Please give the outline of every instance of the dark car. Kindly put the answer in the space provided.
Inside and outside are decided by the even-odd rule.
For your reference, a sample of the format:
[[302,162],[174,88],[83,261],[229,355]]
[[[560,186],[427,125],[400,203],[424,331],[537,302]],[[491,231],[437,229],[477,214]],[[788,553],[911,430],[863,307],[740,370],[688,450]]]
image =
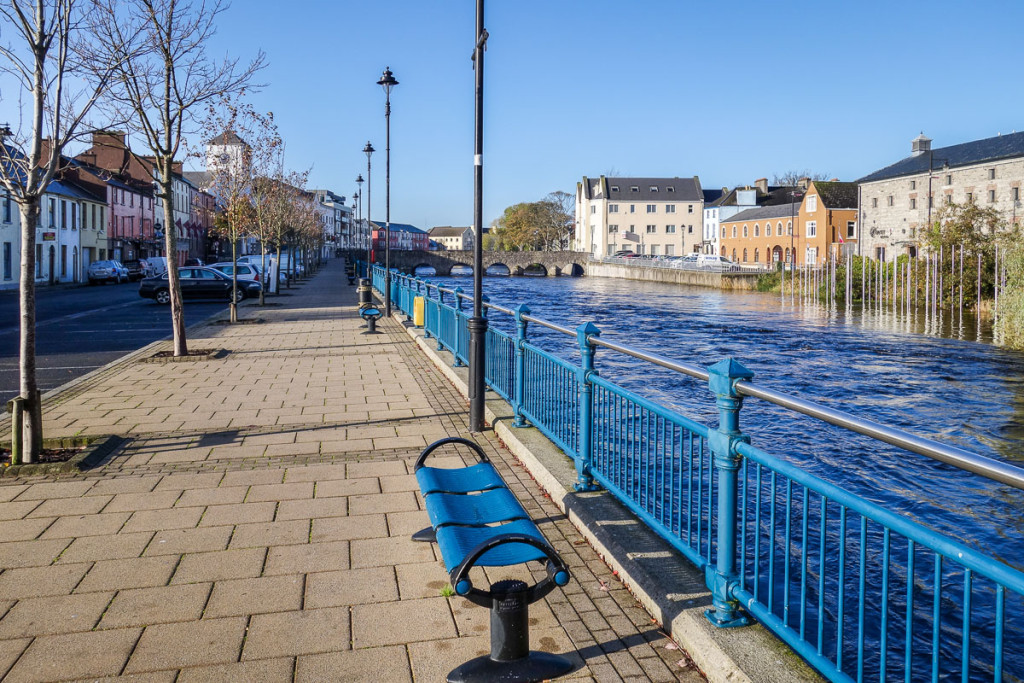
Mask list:
[[123,262],[123,264],[128,270],[128,280],[132,282],[140,280],[144,277],[144,270],[143,263],[139,260],[131,260]]
[[190,258],[185,261],[183,265],[188,267],[189,266],[206,266],[202,259],[196,258]]
[[[232,279],[213,269],[204,267],[186,267],[179,269],[182,295],[184,299],[225,299],[230,301],[232,290]],[[168,275],[164,274],[158,277],[146,278],[140,282],[139,295],[145,298],[150,298],[161,304],[168,304],[170,300]],[[259,296],[262,287],[258,282],[238,280],[237,302],[247,297]]]

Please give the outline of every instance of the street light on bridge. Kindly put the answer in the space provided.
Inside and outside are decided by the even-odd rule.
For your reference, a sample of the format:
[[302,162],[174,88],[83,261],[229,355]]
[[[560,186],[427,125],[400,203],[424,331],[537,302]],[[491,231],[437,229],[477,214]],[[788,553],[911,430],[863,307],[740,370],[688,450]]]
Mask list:
[[367,157],[367,171],[366,212],[368,235],[370,241],[368,247],[367,278],[371,277],[370,271],[375,260],[375,245],[373,241],[372,228],[372,223],[371,164],[371,154],[376,151],[368,140],[363,150]]
[[482,431],[484,424],[485,375],[485,343],[488,324],[483,314],[482,301],[482,241],[483,209],[482,204],[483,158],[483,115],[484,55],[488,34],[484,27],[484,0],[477,0],[473,63],[475,74],[475,130],[474,185],[473,314],[468,322],[469,336],[469,397],[470,401],[469,428],[472,432]]
[[357,227],[356,234],[358,235],[356,245],[357,250],[361,246],[367,247],[367,261],[369,261],[369,257],[368,246],[362,242],[362,202],[361,200],[362,192],[361,188],[364,180],[361,174],[358,174],[355,181],[359,189],[358,189],[353,198],[357,201]]
[[382,86],[386,96],[385,118],[386,122],[386,214],[385,237],[385,317],[390,318],[391,314],[391,284],[390,261],[390,115],[391,111],[390,102],[390,95],[393,88],[399,84],[388,67],[386,67],[381,78],[377,83]]

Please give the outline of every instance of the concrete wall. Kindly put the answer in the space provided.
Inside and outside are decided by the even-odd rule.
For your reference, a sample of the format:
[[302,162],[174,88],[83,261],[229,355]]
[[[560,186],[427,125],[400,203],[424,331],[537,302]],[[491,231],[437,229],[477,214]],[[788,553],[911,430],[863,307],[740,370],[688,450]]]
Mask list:
[[739,291],[755,291],[759,273],[719,273],[706,271],[596,263],[589,263],[586,269],[586,277],[603,277],[642,281],[689,285]]

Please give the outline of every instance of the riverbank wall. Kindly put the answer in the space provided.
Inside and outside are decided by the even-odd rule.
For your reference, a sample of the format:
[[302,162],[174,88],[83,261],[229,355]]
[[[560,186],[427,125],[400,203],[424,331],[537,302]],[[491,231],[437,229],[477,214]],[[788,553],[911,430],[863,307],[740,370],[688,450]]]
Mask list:
[[656,282],[706,287],[724,290],[745,291],[755,291],[759,273],[733,272],[724,273],[705,271],[632,265],[591,262],[586,265],[586,276]]

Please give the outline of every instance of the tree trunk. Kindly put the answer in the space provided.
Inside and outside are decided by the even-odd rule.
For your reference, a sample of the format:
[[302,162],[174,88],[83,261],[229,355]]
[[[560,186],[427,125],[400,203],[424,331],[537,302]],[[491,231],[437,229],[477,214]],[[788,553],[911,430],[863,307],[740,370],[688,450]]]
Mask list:
[[20,306],[20,352],[19,385],[20,396],[24,399],[23,434],[23,449],[22,462],[27,463],[37,463],[42,444],[41,406],[36,405],[39,396],[36,372],[36,326],[35,255],[36,233],[39,215],[40,199],[38,195],[30,195],[19,205],[22,243],[19,302]]
[[173,218],[173,188],[172,159],[162,158],[159,161],[159,184],[163,201],[165,227],[165,246],[167,253],[171,317],[173,336],[173,356],[178,357],[188,355],[183,304],[178,266],[176,228]]
[[237,240],[232,240],[232,283],[230,309],[230,323],[237,323],[237,262]]
[[269,287],[271,282],[270,278],[270,274],[266,266],[266,248],[265,243],[261,238],[260,242],[261,254],[261,272],[263,275],[263,281],[259,297],[259,306],[265,306],[265,296],[267,288]]

